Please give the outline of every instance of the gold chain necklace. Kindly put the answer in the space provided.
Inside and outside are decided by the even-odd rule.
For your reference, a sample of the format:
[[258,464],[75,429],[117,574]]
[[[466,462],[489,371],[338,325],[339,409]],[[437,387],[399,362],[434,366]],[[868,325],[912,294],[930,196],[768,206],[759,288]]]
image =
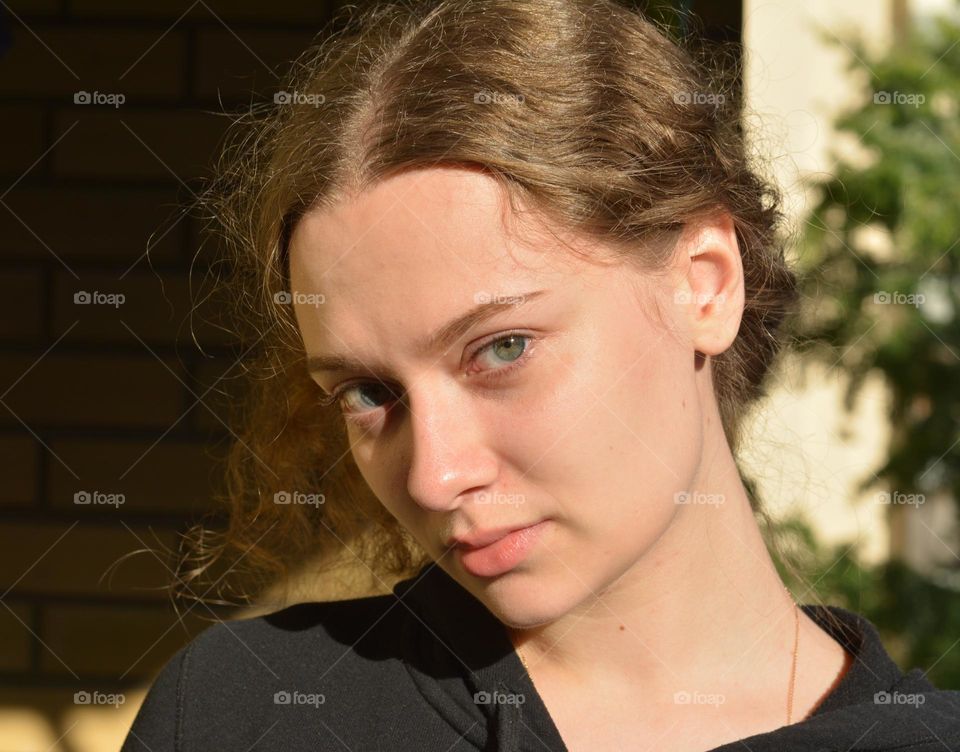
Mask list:
[[[790,725],[792,720],[794,697],[798,649],[799,627],[799,606],[794,602],[795,628],[794,645],[793,647],[791,669],[787,700],[787,725]],[[526,660],[521,652],[519,647],[515,647],[515,652],[526,670],[532,684],[533,680],[529,667]]]
[[790,599],[794,606],[795,622],[795,632],[790,681],[788,692],[788,702],[787,725],[790,725],[792,718],[796,672],[798,648],[799,628],[799,605],[794,602]]

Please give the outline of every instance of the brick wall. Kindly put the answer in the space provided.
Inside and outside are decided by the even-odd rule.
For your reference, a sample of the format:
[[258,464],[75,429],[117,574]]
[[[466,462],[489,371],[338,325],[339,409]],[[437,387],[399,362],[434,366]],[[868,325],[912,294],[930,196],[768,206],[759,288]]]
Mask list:
[[[239,347],[215,327],[194,321],[203,354],[191,343],[189,267],[198,246],[198,227],[177,213],[205,173],[228,119],[208,112],[242,105],[253,96],[271,98],[282,63],[306,46],[332,12],[334,3],[238,0],[151,0],[140,4],[113,0],[8,0],[0,33],[0,269],[0,452],[3,480],[0,484],[0,588],[0,747],[4,749],[117,749],[142,695],[137,692],[172,653],[216,615],[197,606],[180,623],[162,588],[169,580],[168,559],[149,553],[175,544],[177,532],[208,505],[218,483],[214,460],[226,441],[214,378],[232,364]],[[77,691],[126,694],[124,707],[75,704]],[[124,495],[121,505],[75,503],[78,492]],[[123,95],[122,105],[74,102],[77,92]],[[122,304],[75,302],[78,292],[124,295]]]

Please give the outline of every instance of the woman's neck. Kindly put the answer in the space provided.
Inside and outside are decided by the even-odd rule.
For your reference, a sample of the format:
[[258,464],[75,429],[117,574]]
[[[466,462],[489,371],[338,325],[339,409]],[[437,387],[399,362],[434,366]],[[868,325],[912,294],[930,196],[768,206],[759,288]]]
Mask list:
[[[716,694],[755,682],[758,677],[774,674],[782,679],[784,693],[794,642],[794,604],[770,558],[726,441],[711,462],[705,462],[692,488],[722,495],[723,503],[678,505],[677,516],[658,541],[633,565],[599,592],[590,592],[579,606],[552,623],[525,629],[508,628],[508,633],[532,672],[599,688],[642,686],[646,692]],[[576,567],[570,566],[570,577],[577,578]]]

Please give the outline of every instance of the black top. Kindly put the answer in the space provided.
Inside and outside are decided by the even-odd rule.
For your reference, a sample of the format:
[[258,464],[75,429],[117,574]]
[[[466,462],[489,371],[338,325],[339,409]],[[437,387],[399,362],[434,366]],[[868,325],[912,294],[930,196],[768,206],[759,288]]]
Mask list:
[[[440,567],[430,563],[415,576],[396,584],[392,594],[338,601],[296,605],[265,616],[216,624],[205,630],[170,659],[152,685],[121,751],[206,752],[213,750],[437,750],[566,751],[566,747],[500,621]],[[960,750],[960,691],[936,690],[917,668],[904,674],[885,651],[875,627],[863,617],[841,608],[803,605],[804,611],[856,657],[848,673],[808,719],[716,748],[713,752],[758,752],[854,750]],[[838,629],[825,617],[826,608],[843,624]],[[652,740],[638,740],[638,748],[647,748]]]

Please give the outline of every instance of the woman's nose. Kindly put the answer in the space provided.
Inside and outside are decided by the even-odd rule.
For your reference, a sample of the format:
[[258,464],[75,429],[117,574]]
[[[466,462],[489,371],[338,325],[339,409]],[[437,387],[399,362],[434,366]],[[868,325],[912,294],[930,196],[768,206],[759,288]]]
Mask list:
[[477,406],[468,402],[468,398],[457,385],[449,385],[441,389],[420,389],[415,394],[407,392],[408,428],[406,454],[409,459],[407,490],[413,500],[423,508],[435,511],[447,511],[457,506],[465,492],[488,486],[496,479],[497,464],[485,430],[484,422]]

